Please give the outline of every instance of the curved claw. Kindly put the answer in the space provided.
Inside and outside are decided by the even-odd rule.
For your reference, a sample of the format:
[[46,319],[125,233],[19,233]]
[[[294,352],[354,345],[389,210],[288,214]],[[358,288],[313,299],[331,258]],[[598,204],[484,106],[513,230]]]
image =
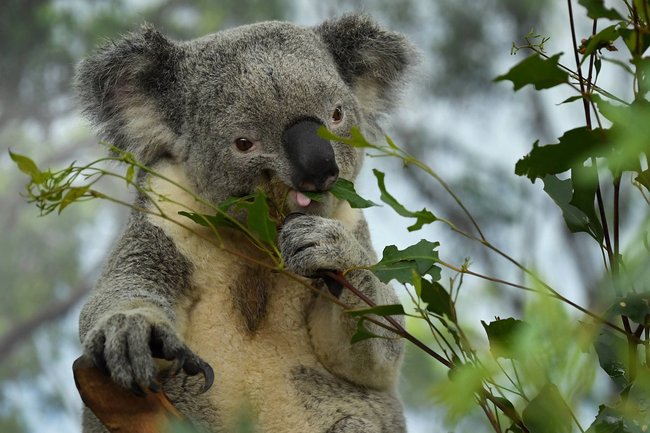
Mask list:
[[214,372],[212,368],[208,363],[201,361],[199,366],[203,375],[204,379],[204,386],[201,393],[205,393],[210,389],[214,382]]
[[201,359],[197,357],[191,357],[185,361],[182,367],[186,374],[193,376],[201,373],[204,378],[204,385],[201,391],[201,394],[205,392],[213,385],[214,381],[214,372],[211,366],[207,363]]

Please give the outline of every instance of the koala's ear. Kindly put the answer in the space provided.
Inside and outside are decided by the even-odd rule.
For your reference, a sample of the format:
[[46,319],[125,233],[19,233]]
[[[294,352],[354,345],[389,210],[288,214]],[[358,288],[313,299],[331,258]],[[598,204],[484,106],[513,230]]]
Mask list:
[[144,24],[138,32],[128,34],[120,40],[108,43],[78,65],[75,78],[75,87],[84,112],[109,143],[125,151],[133,152],[138,160],[147,163],[164,154],[169,154],[177,137],[180,126],[178,67],[182,51],[179,46],[167,39],[150,25]]
[[401,34],[383,29],[367,16],[359,15],[346,15],[341,18],[325,22],[315,29],[325,43],[332,55],[344,80],[353,89],[363,108],[373,114],[390,110],[395,103],[396,93],[403,83],[408,70],[418,62],[419,54],[410,42]]

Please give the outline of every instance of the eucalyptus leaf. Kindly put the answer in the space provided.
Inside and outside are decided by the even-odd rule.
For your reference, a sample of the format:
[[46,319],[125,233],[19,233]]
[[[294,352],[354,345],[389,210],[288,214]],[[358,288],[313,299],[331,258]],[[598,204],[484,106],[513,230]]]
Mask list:
[[241,203],[240,205],[246,208],[247,212],[247,223],[248,229],[252,231],[256,236],[258,240],[270,245],[274,244],[276,240],[277,234],[276,222],[269,216],[269,208],[266,194],[262,190],[257,190],[257,192],[252,203]]
[[423,239],[416,244],[399,251],[395,245],[388,246],[384,249],[382,258],[377,264],[373,265],[370,269],[382,282],[387,283],[393,279],[403,284],[412,282],[413,274],[414,270],[419,276],[430,275],[435,282],[441,278],[441,270],[436,264],[438,257],[438,252],[434,250],[440,245],[436,242],[430,242]]
[[44,173],[39,170],[35,162],[27,156],[19,154],[9,151],[10,158],[15,162],[20,171],[29,176],[34,184],[39,184],[43,183],[46,179]]
[[488,324],[482,320],[481,323],[485,330],[488,337],[491,352],[496,357],[500,357],[510,359],[517,359],[517,348],[521,332],[525,330],[527,326],[525,322],[511,317],[506,319],[500,319],[493,321]]
[[581,164],[586,160],[592,157],[600,157],[608,155],[611,142],[609,138],[609,130],[597,128],[592,130],[585,127],[580,127],[565,132],[559,139],[559,143],[540,146],[538,140],[533,146],[531,152],[516,163],[515,174],[522,176],[526,176],[533,181],[538,178],[542,178],[549,174],[558,174],[569,170],[573,167]]
[[427,310],[435,314],[442,316],[446,316],[455,321],[455,316],[453,313],[453,307],[451,298],[449,294],[441,284],[435,281],[431,282],[421,277],[420,288],[421,293],[420,296],[422,300],[427,303]]
[[646,323],[646,317],[650,315],[650,293],[633,293],[617,299],[609,311],[613,314],[627,316],[636,323],[641,324]]
[[593,19],[606,18],[612,20],[623,20],[623,18],[617,10],[611,9],[606,8],[604,4],[604,0],[578,0],[578,3],[586,8],[588,17]]
[[355,317],[367,315],[376,315],[381,317],[395,315],[404,315],[405,313],[402,304],[391,304],[389,305],[381,305],[369,308],[350,310],[345,311],[349,316]]
[[374,206],[377,206],[377,204],[358,195],[352,182],[345,179],[339,178],[330,191],[334,196],[340,200],[344,200],[348,202],[352,208],[366,208]]
[[555,176],[551,175],[547,175],[542,180],[544,184],[544,190],[553,200],[561,210],[565,222],[570,231],[574,233],[579,232],[583,232],[587,233],[600,243],[604,237],[602,226],[596,215],[594,202],[595,190],[590,194],[584,190],[580,191],[575,189],[572,179],[561,180]]
[[516,91],[527,85],[533,85],[535,89],[540,90],[554,87],[561,84],[568,83],[568,73],[559,67],[558,63],[561,53],[559,53],[547,59],[542,58],[540,55],[536,54],[530,56],[519,63],[512,68],[505,74],[497,77],[494,81],[499,81],[508,80],[512,82]]
[[351,338],[351,344],[353,344],[367,339],[374,338],[383,338],[379,335],[375,334],[368,330],[365,326],[365,320],[363,317],[358,320],[355,332]]
[[570,433],[572,429],[573,418],[569,409],[566,403],[562,397],[556,385],[548,382],[540,391],[537,396],[532,399],[522,413],[523,420],[530,433]]
[[426,209],[423,209],[419,211],[409,211],[400,203],[386,190],[384,178],[385,178],[385,174],[379,170],[373,169],[373,173],[377,179],[378,186],[381,192],[381,200],[395,210],[400,216],[412,218],[416,218],[416,222],[407,228],[408,231],[413,231],[421,229],[424,224],[428,224],[437,221],[437,218],[431,212]]
[[594,347],[601,367],[610,377],[620,390],[628,386],[629,384],[627,368],[628,362],[628,351],[627,340],[618,334],[606,328],[603,328],[594,342]]

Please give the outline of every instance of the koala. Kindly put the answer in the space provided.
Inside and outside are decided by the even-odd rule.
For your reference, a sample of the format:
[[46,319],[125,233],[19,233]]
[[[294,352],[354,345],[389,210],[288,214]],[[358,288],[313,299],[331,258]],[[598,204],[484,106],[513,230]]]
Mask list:
[[[119,384],[138,393],[163,390],[182,413],[202,432],[233,432],[242,416],[251,417],[261,433],[397,433],[406,431],[403,410],[396,389],[404,343],[382,328],[368,323],[369,330],[383,337],[350,344],[357,322],[330,300],[333,295],[352,309],[367,306],[347,290],[330,290],[318,276],[321,270],[348,271],[345,278],[377,304],[398,304],[395,292],[364,268],[376,262],[364,215],[328,192],[339,177],[354,181],[362,167],[363,151],[317,135],[321,125],[343,137],[356,125],[368,137],[379,137],[378,119],[391,109],[418,54],[405,36],[382,28],[367,16],[347,15],[310,28],[283,22],[265,22],[233,28],[188,41],[173,41],[149,25],[106,45],[79,64],[74,83],[84,112],[104,139],[162,175],[165,180],[142,169],[136,180],[167,199],[155,200],[143,192],[135,192],[135,207],[80,315],[79,328],[84,354]],[[259,263],[265,259],[239,232],[220,229],[218,243],[214,233],[178,214],[182,209],[205,213],[228,198],[249,195],[259,188],[282,207],[282,215],[293,214],[282,225],[276,242],[288,272],[273,272]],[[82,419],[84,433],[107,431],[87,408]],[[322,201],[311,200],[304,192],[322,192]]]

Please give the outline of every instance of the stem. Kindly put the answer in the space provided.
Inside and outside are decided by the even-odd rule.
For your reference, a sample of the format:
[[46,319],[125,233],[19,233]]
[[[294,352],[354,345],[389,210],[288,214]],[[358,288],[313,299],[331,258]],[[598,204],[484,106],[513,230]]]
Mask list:
[[559,300],[569,305],[588,316],[605,325],[626,335],[631,333],[598,315],[588,310],[565,297],[550,287],[546,288],[551,291],[548,293],[541,292],[537,289],[510,282],[478,273],[465,269],[454,266],[441,260],[437,260],[438,263],[450,269],[460,273],[464,273],[470,275],[489,281],[528,291],[547,295]]
[[489,421],[492,427],[496,433],[502,433],[498,422],[495,417],[494,413],[489,408],[485,399],[477,398],[477,402],[485,414]]
[[[384,319],[392,325],[397,330],[396,334],[406,339],[412,343],[448,368],[453,369],[455,365],[439,354],[427,346],[422,342],[407,331],[405,330],[403,326],[390,316],[384,316]],[[370,307],[375,307],[376,303],[355,287],[339,272],[325,271],[323,274],[342,285],[349,290],[356,296],[363,301]]]

